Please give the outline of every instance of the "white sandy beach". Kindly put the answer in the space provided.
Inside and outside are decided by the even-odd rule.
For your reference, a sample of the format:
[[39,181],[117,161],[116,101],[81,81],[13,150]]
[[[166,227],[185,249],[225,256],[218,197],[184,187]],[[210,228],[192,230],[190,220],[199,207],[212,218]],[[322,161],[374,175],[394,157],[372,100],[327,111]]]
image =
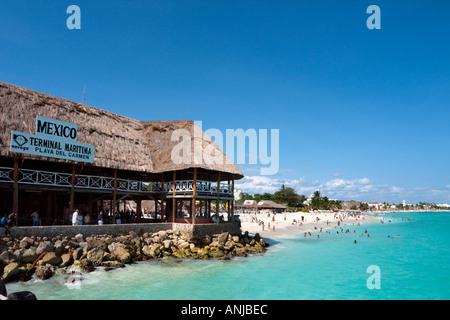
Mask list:
[[[272,214],[262,213],[240,214],[241,225],[243,232],[247,231],[251,234],[259,233],[261,237],[272,238],[283,238],[290,237],[307,232],[319,231],[321,227],[324,230],[333,228],[339,224],[343,228],[346,226],[353,226],[371,223],[379,223],[380,219],[370,215],[364,215],[362,214],[358,217],[351,216],[344,212],[335,213],[333,212],[288,212],[284,213]],[[262,226],[261,221],[264,222],[264,231]],[[302,223],[302,216],[305,218]]]

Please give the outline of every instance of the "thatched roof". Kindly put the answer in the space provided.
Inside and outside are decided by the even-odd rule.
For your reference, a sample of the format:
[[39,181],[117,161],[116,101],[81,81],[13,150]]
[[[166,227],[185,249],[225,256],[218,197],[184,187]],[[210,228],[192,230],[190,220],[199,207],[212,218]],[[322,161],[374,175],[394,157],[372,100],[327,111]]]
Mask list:
[[[243,174],[218,146],[190,120],[164,121],[139,121],[115,114],[101,109],[16,86],[8,83],[0,82],[0,156],[13,156],[10,150],[11,130],[34,134],[36,129],[36,115],[78,124],[78,142],[95,146],[95,153],[94,166],[150,173],[158,173],[191,168],[195,167],[210,170],[233,174],[236,180],[242,178]],[[212,154],[223,160],[214,162],[206,160],[185,164],[177,164],[172,161],[171,152],[180,141],[171,141],[172,133],[178,129],[185,129],[191,136],[191,160],[195,150],[197,154],[202,154],[203,150],[213,150]],[[63,162],[69,161],[63,160],[26,155],[26,158]],[[194,131],[198,138],[194,139]]]
[[280,204],[272,201],[270,200],[262,200],[256,205],[260,208],[271,208],[286,209],[288,206],[284,204]]

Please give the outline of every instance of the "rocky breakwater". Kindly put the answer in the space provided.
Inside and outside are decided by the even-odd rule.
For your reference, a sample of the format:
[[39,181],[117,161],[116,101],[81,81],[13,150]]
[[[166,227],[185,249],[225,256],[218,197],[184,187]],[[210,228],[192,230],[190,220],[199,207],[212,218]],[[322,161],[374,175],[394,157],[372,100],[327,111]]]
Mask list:
[[68,269],[73,271],[75,269],[81,272],[90,272],[99,267],[104,267],[106,271],[116,268],[121,268],[130,263],[152,259],[172,259],[176,258],[187,259],[229,259],[236,256],[264,253],[268,244],[257,234],[253,237],[246,233],[233,236],[227,232],[198,239],[188,239],[178,232],[168,231],[161,231],[153,234],[146,233],[139,235],[133,232],[125,235],[113,236],[109,235],[95,236],[84,236],[80,233],[74,237],[58,236],[50,238],[42,237],[0,238],[0,276],[5,282],[14,280],[27,281],[34,276],[43,280],[50,278],[56,272],[64,273]]

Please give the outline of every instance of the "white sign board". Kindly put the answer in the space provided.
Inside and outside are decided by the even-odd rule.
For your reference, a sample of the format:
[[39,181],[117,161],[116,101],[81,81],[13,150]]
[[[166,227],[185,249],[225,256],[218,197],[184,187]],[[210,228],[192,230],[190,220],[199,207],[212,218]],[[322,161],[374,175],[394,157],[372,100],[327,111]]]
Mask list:
[[77,125],[73,123],[65,122],[53,119],[37,116],[36,123],[36,131],[35,135],[14,131],[11,132],[11,143],[10,150],[14,152],[69,160],[81,162],[93,163],[95,146],[77,143]]

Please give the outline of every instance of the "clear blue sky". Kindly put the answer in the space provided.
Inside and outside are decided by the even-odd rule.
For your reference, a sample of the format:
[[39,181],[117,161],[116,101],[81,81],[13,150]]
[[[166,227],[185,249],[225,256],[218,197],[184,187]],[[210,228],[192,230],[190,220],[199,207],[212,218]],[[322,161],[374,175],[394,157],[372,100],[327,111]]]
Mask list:
[[[275,176],[260,177],[256,166],[244,165],[240,167],[246,176],[240,186],[250,192],[272,191],[284,183],[307,195],[317,188],[326,196],[347,200],[415,202],[420,200],[439,203],[450,202],[450,43],[450,1],[357,0],[349,1],[281,1],[163,0],[159,1],[41,0],[1,0],[0,5],[0,80],[68,99],[81,102],[84,83],[87,104],[140,120],[184,119],[203,120],[203,128],[280,129],[280,172]],[[68,30],[66,9],[71,3],[81,7],[81,30]],[[373,3],[381,8],[381,30],[368,30],[366,8]]]

